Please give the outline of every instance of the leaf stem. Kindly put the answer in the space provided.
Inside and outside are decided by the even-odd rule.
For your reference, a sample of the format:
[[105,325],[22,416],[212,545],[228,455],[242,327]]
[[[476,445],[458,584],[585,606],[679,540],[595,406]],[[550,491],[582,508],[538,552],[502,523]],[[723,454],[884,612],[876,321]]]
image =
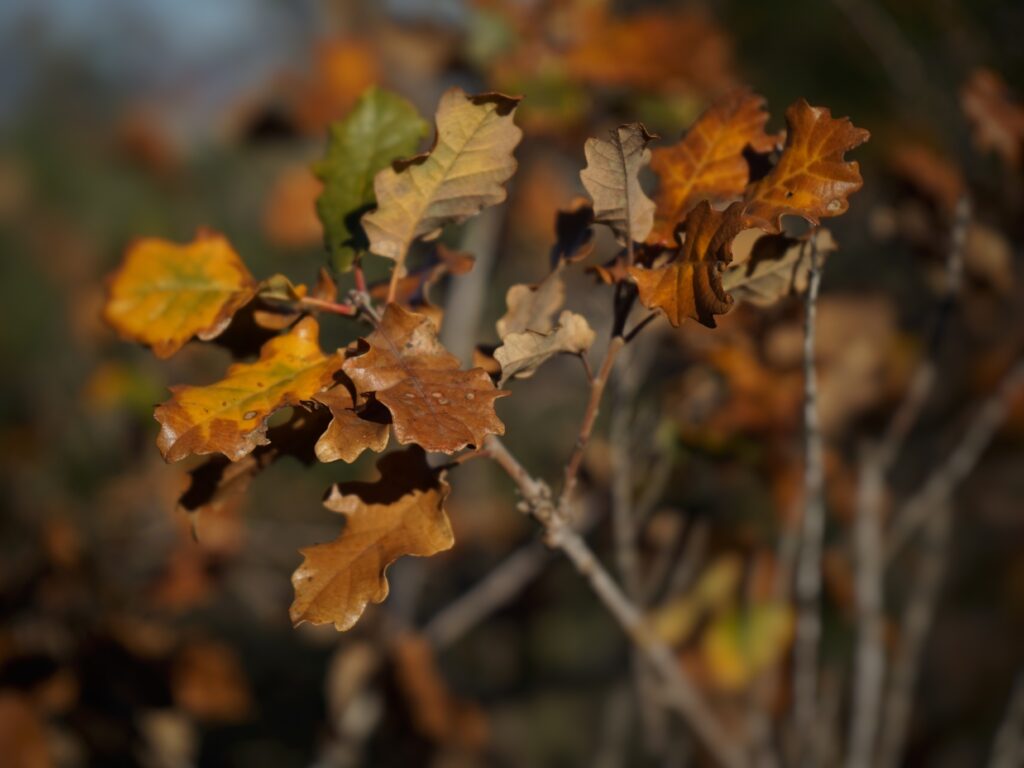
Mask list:
[[304,307],[315,310],[325,312],[346,316],[353,317],[358,313],[358,308],[351,304],[338,303],[312,297],[302,297],[296,302],[300,307]]

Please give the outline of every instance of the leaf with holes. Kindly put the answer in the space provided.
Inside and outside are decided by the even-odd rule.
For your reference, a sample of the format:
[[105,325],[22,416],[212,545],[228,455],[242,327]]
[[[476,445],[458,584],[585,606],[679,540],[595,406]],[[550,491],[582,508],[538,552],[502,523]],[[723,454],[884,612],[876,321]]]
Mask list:
[[355,482],[333,486],[324,504],[327,509],[345,515],[345,528],[335,541],[301,549],[304,560],[291,579],[296,593],[289,612],[293,623],[309,622],[315,624],[333,623],[340,632],[356,624],[369,602],[380,603],[387,597],[389,589],[384,570],[401,556],[429,556],[452,547],[454,540],[444,504],[450,490],[442,472],[439,476],[428,467],[423,450],[415,447],[386,455],[377,463],[381,479],[372,483]]
[[222,453],[234,462],[268,441],[266,435],[268,417],[279,409],[307,401],[331,385],[344,360],[341,354],[324,355],[318,343],[319,326],[314,318],[306,317],[289,332],[273,338],[264,345],[256,362],[236,364],[230,367],[222,381],[206,386],[186,386],[172,388],[173,398],[156,409],[154,416],[162,427],[156,443],[165,459],[174,462],[195,454]]
[[506,195],[505,184],[518,167],[513,152],[523,133],[512,121],[519,98],[493,93],[469,96],[458,88],[452,88],[442,96],[437,110],[435,144],[428,153],[397,162],[377,174],[374,184],[378,208],[363,217],[362,224],[368,236],[371,252],[394,260],[401,274],[410,245],[418,238],[436,236],[446,224],[462,222],[484,208],[504,202]]
[[488,434],[504,434],[504,426],[495,413],[494,401],[510,393],[496,389],[487,373],[481,368],[460,371],[458,360],[444,348],[438,339],[436,327],[427,317],[410,312],[395,304],[389,304],[376,330],[365,339],[366,352],[345,362],[343,370],[351,379],[360,393],[371,393],[391,412],[396,439],[403,444],[416,443],[427,450],[453,453],[469,445],[480,447]]
[[192,243],[179,244],[158,238],[143,238],[130,245],[120,268],[112,275],[103,314],[105,321],[123,336],[150,346],[158,357],[165,358],[172,355],[194,336],[208,341],[224,331],[236,311],[251,300],[257,289],[257,283],[229,243],[222,235],[200,229]]

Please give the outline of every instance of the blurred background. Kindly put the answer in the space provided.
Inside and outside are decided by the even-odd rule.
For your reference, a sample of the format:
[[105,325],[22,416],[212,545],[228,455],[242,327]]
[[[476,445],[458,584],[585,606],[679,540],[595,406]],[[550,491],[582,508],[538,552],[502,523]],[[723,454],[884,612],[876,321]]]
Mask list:
[[[709,764],[678,721],[644,697],[627,640],[570,566],[545,552],[506,480],[474,462],[453,474],[455,550],[391,568],[392,596],[350,633],[290,626],[287,611],[298,548],[334,537],[341,523],[319,504],[330,482],[373,476],[373,461],[312,466],[285,460],[256,478],[211,539],[197,545],[179,501],[190,467],[162,463],[152,411],[172,383],[216,381],[231,356],[220,346],[192,344],[167,362],[120,340],[99,320],[107,276],[135,236],[189,240],[200,225],[223,231],[259,279],[277,272],[311,283],[326,257],[314,205],[320,186],[308,168],[323,154],[327,128],[374,82],[403,94],[428,118],[446,87],[525,94],[517,119],[525,133],[508,203],[445,235],[477,256],[476,277],[454,277],[438,294],[451,302],[445,341],[465,357],[477,343],[494,344],[507,286],[546,275],[556,212],[579,194],[584,140],[633,119],[673,143],[712,100],[745,83],[767,98],[775,130],[787,105],[802,96],[872,131],[871,142],[854,153],[866,181],[846,215],[828,223],[840,247],[825,269],[818,335],[830,510],[824,559],[823,764],[837,764],[846,744],[857,627],[853,511],[860,450],[887,427],[922,358],[936,361],[936,385],[891,474],[890,509],[909,498],[956,446],[1021,349],[1024,212],[1024,4],[1014,0],[836,0],[665,2],[594,0],[6,0],[0,7],[0,595],[0,766],[673,766]],[[593,546],[614,571],[608,511],[624,452],[633,458],[629,488],[643,514],[638,546],[645,574],[644,608],[711,701],[735,728],[751,709],[785,720],[792,611],[772,586],[788,555],[801,489],[800,301],[794,298],[767,310],[738,309],[716,329],[655,327],[634,350],[586,461],[585,480]],[[921,646],[900,765],[985,766],[1024,660],[1024,404],[1018,392],[976,467],[952,496],[952,534],[897,551],[886,581],[885,645],[895,653],[909,644],[903,610],[916,598],[919,570],[937,562],[942,574]],[[560,360],[522,383],[499,406],[511,446],[532,470],[555,481],[575,438],[584,383],[577,360]],[[942,299],[954,208],[966,191],[973,202],[961,283],[939,340],[928,343]],[[569,305],[606,330],[610,292],[582,269],[570,279]],[[506,591],[462,611],[460,599],[496,570]],[[353,338],[351,323],[325,321],[325,345]],[[600,234],[591,266],[612,257],[612,241]]]

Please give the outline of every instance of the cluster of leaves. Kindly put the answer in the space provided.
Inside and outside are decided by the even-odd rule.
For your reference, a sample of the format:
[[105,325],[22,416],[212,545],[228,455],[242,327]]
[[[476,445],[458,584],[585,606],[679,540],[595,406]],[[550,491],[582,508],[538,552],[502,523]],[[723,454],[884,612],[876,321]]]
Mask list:
[[[783,216],[799,217],[813,225],[847,210],[847,197],[862,185],[857,165],[843,156],[868,138],[867,132],[801,100],[787,110],[785,135],[769,135],[763,99],[743,89],[709,107],[677,144],[649,151],[653,137],[639,122],[621,126],[607,139],[587,140],[581,181],[589,195],[557,215],[551,272],[537,285],[514,285],[507,294],[507,311],[497,324],[501,345],[468,370],[438,340],[441,310],[430,302],[429,290],[443,275],[467,272],[474,260],[435,242],[443,229],[504,201],[522,131],[512,122],[520,99],[496,93],[469,95],[454,87],[438,103],[432,148],[410,158],[427,129],[413,107],[395,94],[371,87],[331,131],[327,154],[315,171],[324,185],[317,204],[335,277],[323,273],[312,289],[279,275],[257,282],[223,236],[203,231],[187,245],[147,238],[133,243],[110,283],[104,318],[124,336],[149,345],[160,358],[172,355],[191,339],[229,341],[228,326],[253,330],[247,346],[235,339],[228,345],[245,355],[253,338],[264,340],[255,359],[234,363],[215,384],[176,387],[154,414],[161,427],[157,445],[167,462],[216,453],[195,471],[182,504],[196,515],[201,536],[203,515],[246,487],[253,476],[282,454],[307,456],[311,442],[318,461],[353,461],[365,451],[384,451],[391,436],[404,447],[380,459],[380,480],[333,487],[324,506],[345,516],[346,526],[337,540],[303,549],[305,560],[295,574],[291,619],[351,628],[368,604],[387,597],[386,567],[402,555],[428,556],[454,544],[444,505],[448,490],[444,469],[431,468],[426,452],[483,451],[488,436],[505,433],[494,406],[508,380],[528,377],[555,354],[586,356],[596,337],[586,317],[563,309],[565,269],[591,255],[594,224],[609,227],[622,248],[611,261],[593,268],[597,283],[615,284],[613,334],[630,340],[647,322],[624,328],[636,299],[677,326],[689,318],[709,326],[736,301],[767,305],[800,288],[810,266],[809,250],[825,253],[831,246],[827,231],[815,229],[798,236],[783,233]],[[314,314],[343,316],[369,324],[371,330],[347,347],[323,351]],[[393,261],[389,281],[367,286],[361,263],[372,254]],[[660,182],[654,201],[642,189],[641,172],[649,161]],[[352,273],[354,287],[340,300],[335,278]],[[422,266],[410,268],[413,247],[426,253]],[[292,417],[271,427],[274,415],[289,408]],[[740,238],[745,252],[733,253]]]

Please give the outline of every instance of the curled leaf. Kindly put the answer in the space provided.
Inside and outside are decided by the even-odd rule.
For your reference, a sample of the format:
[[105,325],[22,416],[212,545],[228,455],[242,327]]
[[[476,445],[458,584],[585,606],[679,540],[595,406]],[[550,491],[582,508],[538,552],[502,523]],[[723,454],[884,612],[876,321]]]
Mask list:
[[193,335],[205,340],[215,338],[228,326],[234,313],[251,299],[257,290],[257,283],[229,243],[222,235],[200,229],[192,243],[178,244],[159,238],[143,238],[129,246],[122,265],[112,276],[103,316],[106,321],[123,336],[150,346],[158,357],[165,358],[175,354]]
[[654,138],[641,123],[622,125],[611,133],[611,140],[588,139],[584,148],[587,164],[580,175],[583,184],[593,201],[594,220],[610,227],[622,245],[629,241],[642,242],[647,238],[654,220],[655,205],[644,192],[639,181],[639,170],[649,162],[651,154],[646,145]]
[[507,334],[504,338],[504,343],[494,352],[494,357],[501,366],[501,378],[499,385],[513,378],[528,378],[547,360],[559,353],[581,354],[587,351],[593,343],[595,335],[584,316],[565,310],[560,315],[556,327],[547,334],[530,330]]
[[637,265],[629,268],[629,273],[637,283],[640,301],[648,308],[662,310],[673,326],[678,326],[688,317],[710,327],[715,327],[714,315],[726,313],[733,301],[722,285],[722,270],[732,260],[731,243],[743,226],[743,203],[735,203],[723,212],[715,211],[706,201],[699,204],[687,217],[685,224],[685,236],[676,259],[664,267],[648,268]]
[[516,284],[509,288],[506,294],[506,313],[497,321],[496,326],[499,337],[503,339],[510,334],[523,332],[529,330],[540,333],[546,333],[551,330],[554,315],[562,306],[565,296],[565,287],[562,275],[562,264],[558,263],[554,269],[539,284]]
[[455,542],[443,504],[450,490],[443,473],[439,477],[428,467],[423,450],[415,447],[386,455],[377,463],[381,478],[373,483],[349,483],[333,486],[324,504],[327,509],[345,515],[346,523],[341,535],[331,542],[301,549],[304,561],[292,576],[295,597],[290,609],[291,620],[296,624],[306,621],[316,624],[333,623],[340,632],[356,624],[369,602],[381,603],[389,592],[385,569],[400,556],[429,556],[450,548]]
[[699,117],[678,143],[669,147],[653,149],[650,167],[659,178],[654,226],[647,240],[652,243],[670,247],[674,244],[674,228],[700,200],[723,201],[741,197],[749,181],[749,165],[743,153],[747,145],[759,152],[769,151],[777,144],[778,138],[765,133],[764,128],[769,116],[764,107],[764,98],[742,89],[733,93],[713,105]]
[[818,224],[821,217],[839,216],[849,208],[847,197],[863,185],[858,162],[844,160],[845,153],[865,143],[870,136],[868,131],[854,126],[848,118],[833,119],[828,108],[811,106],[801,98],[786,110],[787,135],[785,146],[779,161],[767,175],[749,188],[746,195],[748,218],[772,233],[782,232],[781,219],[783,215],[801,216],[813,224]]
[[395,94],[374,86],[364,92],[346,118],[331,125],[326,155],[314,167],[315,174],[323,183],[323,190],[316,201],[316,210],[323,225],[324,239],[336,270],[348,271],[358,251],[367,248],[367,239],[358,219],[375,203],[374,177],[394,160],[413,153],[428,130],[428,125],[409,102]]
[[434,146],[429,152],[395,164],[378,172],[374,182],[378,208],[361,219],[373,253],[395,260],[399,269],[403,267],[410,246],[417,238],[435,236],[446,224],[461,222],[485,208],[503,202],[506,197],[505,184],[518,167],[513,152],[523,133],[513,122],[513,114],[520,99],[495,93],[467,96],[460,88],[452,88],[442,96],[436,115],[436,134]]
[[315,447],[316,456],[322,462],[344,461],[350,463],[354,461],[367,449],[380,453],[387,446],[389,431],[387,414],[373,413],[369,407],[357,412],[353,395],[345,385],[339,385],[316,396],[315,400],[327,406],[333,418],[327,429],[318,440]]
[[427,450],[453,453],[470,444],[479,447],[488,434],[504,434],[504,426],[495,413],[494,401],[508,393],[496,389],[487,373],[482,369],[460,370],[458,360],[444,348],[438,339],[436,327],[427,317],[410,312],[395,304],[389,304],[376,330],[364,340],[368,351],[346,361],[343,369],[361,393],[372,393],[391,412],[396,439],[402,444],[415,443]]
[[344,360],[340,354],[324,355],[318,343],[319,326],[313,317],[306,317],[287,333],[273,338],[264,345],[257,362],[235,364],[229,368],[225,380],[206,386],[186,386],[172,388],[173,398],[157,407],[154,416],[162,424],[157,444],[165,460],[174,462],[193,454],[222,453],[234,462],[268,442],[266,435],[268,417],[277,410],[306,401],[329,386]]

